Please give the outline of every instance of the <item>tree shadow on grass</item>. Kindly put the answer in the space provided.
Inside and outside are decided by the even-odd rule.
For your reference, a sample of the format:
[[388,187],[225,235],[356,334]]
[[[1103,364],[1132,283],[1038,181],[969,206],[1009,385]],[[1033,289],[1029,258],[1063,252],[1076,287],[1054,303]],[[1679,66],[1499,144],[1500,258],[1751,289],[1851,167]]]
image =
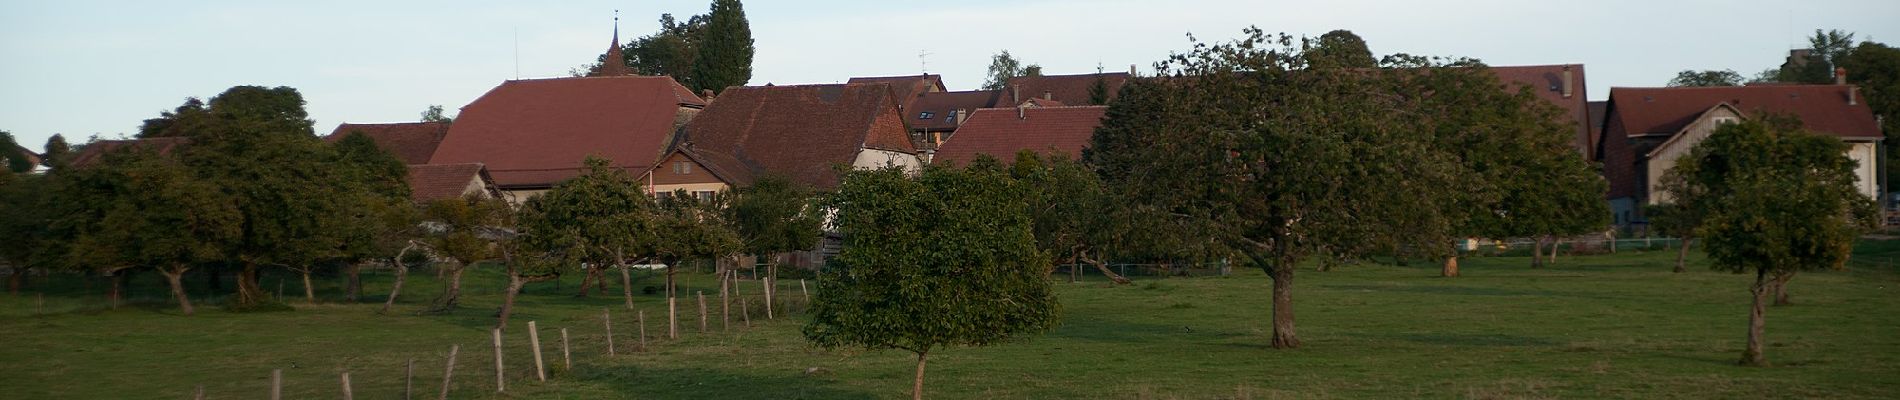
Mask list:
[[1537,337],[1493,333],[1485,334],[1429,333],[1403,333],[1405,334],[1389,335],[1390,338],[1424,344],[1454,346],[1509,347],[1537,347],[1558,346],[1566,343]]
[[577,368],[574,379],[603,383],[625,398],[658,399],[873,399],[878,397],[870,393],[837,387],[841,380],[831,375],[806,376],[801,371],[786,371],[782,373],[766,375],[700,368],[643,368],[623,366],[588,366]]
[[1563,292],[1544,290],[1533,290],[1487,287],[1455,286],[1392,285],[1323,285],[1328,289],[1352,291],[1374,291],[1437,294],[1461,296],[1516,296],[1539,297],[1569,297],[1604,300],[1612,297],[1583,293]]

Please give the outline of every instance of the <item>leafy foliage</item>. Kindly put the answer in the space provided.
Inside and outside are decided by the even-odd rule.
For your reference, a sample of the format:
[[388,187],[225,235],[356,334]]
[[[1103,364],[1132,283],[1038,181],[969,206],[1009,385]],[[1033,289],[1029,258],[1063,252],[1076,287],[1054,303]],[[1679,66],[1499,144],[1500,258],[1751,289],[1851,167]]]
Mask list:
[[73,149],[63,136],[64,135],[56,134],[49,138],[44,147],[45,152],[42,156],[42,165],[53,170],[65,168],[73,155]]
[[452,123],[453,119],[445,115],[444,108],[440,105],[431,105],[421,113],[420,118],[421,122],[437,122]]
[[810,250],[817,246],[822,234],[821,220],[810,189],[786,177],[775,175],[767,175],[755,180],[751,186],[739,190],[730,207],[730,219],[743,243],[743,249],[750,254],[767,255],[783,252]]
[[719,93],[729,86],[745,85],[751,79],[753,70],[754,42],[741,2],[737,0],[714,0],[698,41],[694,43],[697,53],[693,60],[691,87],[696,90],[711,90]]
[[812,320],[802,329],[807,340],[825,348],[852,347],[907,350],[919,355],[919,391],[924,356],[936,348],[955,345],[982,346],[1049,330],[1057,320],[1058,305],[1047,277],[1048,256],[1036,248],[1032,218],[1024,200],[1028,190],[998,169],[968,169],[926,168],[920,177],[910,178],[901,168],[847,171],[841,185],[828,202],[837,212],[835,225],[844,238],[844,249],[821,275],[812,303]]
[[628,258],[650,256],[654,250],[656,238],[655,204],[641,189],[641,184],[623,170],[612,167],[609,160],[590,156],[584,162],[586,171],[581,175],[563,182],[544,194],[528,199],[520,212],[521,241],[525,248],[571,260],[599,265],[621,264]]
[[4,131],[0,131],[0,161],[4,161],[7,170],[14,173],[21,173],[30,172],[34,167],[33,161],[23,152],[23,148],[18,144],[16,139],[10,132]]
[[1668,82],[1666,86],[1675,87],[1706,87],[1729,86],[1741,86],[1744,82],[1744,78],[1738,73],[1732,70],[1683,70]]
[[1010,79],[1023,76],[1041,76],[1041,66],[1034,64],[1023,65],[1022,61],[1016,58],[1006,50],[1002,50],[992,56],[992,63],[988,68],[987,79],[982,86],[983,90],[999,90],[1004,89]]
[[1323,68],[1372,68],[1378,66],[1379,62],[1374,56],[1363,39],[1351,31],[1342,29],[1328,32],[1316,38],[1302,40],[1305,48],[1302,54],[1308,65]]
[[[1900,135],[1900,50],[1881,43],[1868,41],[1860,43],[1840,64],[1848,71],[1848,81],[1858,86],[1866,103],[1882,121],[1881,129],[1891,136],[1883,143],[1887,148],[1889,155],[1900,149],[1900,139],[1891,135]],[[1900,163],[1887,163],[1889,181],[1900,180]]]

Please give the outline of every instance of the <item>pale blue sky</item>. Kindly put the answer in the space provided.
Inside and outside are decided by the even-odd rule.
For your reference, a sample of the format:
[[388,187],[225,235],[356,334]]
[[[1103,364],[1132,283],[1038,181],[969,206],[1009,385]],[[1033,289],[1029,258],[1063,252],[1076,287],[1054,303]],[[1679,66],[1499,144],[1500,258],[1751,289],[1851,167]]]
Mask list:
[[[1878,41],[1900,42],[1900,1],[1617,0],[1583,1],[1481,0],[1451,1],[1343,0],[1331,1],[1230,0],[1102,1],[1059,0],[965,1],[754,0],[745,2],[758,49],[752,84],[830,83],[856,76],[912,74],[920,71],[919,52],[928,52],[928,71],[942,74],[953,91],[979,86],[991,54],[1004,48],[1053,74],[1127,70],[1130,64],[1148,65],[1188,46],[1183,34],[1191,32],[1204,40],[1233,38],[1247,25],[1308,36],[1343,27],[1361,34],[1378,54],[1397,52],[1476,57],[1495,65],[1584,63],[1591,99],[1604,98],[1611,86],[1659,86],[1681,69],[1732,69],[1747,75],[1779,64],[1785,52],[1815,28],[1841,28]],[[609,45],[612,10],[621,9],[623,41],[655,30],[659,13],[703,14],[710,0],[618,1],[177,1],[0,1],[0,125],[35,150],[54,132],[78,142],[95,133],[107,138],[134,132],[140,122],[193,96],[208,97],[234,85],[292,86],[301,90],[320,134],[341,122],[411,122],[427,105],[442,104],[453,112],[501,82],[518,76],[524,78],[565,76],[569,68],[591,61]]]

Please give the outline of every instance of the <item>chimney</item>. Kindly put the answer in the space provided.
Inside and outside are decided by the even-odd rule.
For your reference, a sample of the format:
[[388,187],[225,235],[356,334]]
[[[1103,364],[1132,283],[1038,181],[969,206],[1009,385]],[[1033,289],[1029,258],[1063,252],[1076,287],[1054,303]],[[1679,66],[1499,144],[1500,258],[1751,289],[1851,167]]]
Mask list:
[[1010,89],[1010,97],[1013,103],[1019,103],[1022,101],[1020,95],[1020,86],[1011,85],[1009,91]]
[[1562,97],[1567,99],[1573,97],[1574,93],[1574,75],[1571,66],[1566,65],[1563,67],[1561,88],[1562,92]]
[[955,118],[953,121],[953,125],[959,125],[968,119],[969,115],[969,111],[966,109],[960,109],[962,108],[956,110]]
[[1858,105],[1857,94],[1857,87],[1847,87],[1847,95],[1848,105],[1853,106]]
[[713,101],[716,96],[714,92],[710,89],[702,89],[700,94],[703,100],[709,103]]
[[1847,70],[1844,68],[1835,68],[1834,83],[1836,85],[1846,85]]
[[1129,75],[1134,77],[1137,73],[1137,65],[1135,64],[1130,64],[1129,71]]
[[1019,104],[1016,108],[1018,115],[1019,120],[1026,119],[1025,107]]
[[1042,97],[1045,100],[1053,100],[1053,95],[1051,91],[1044,90]]

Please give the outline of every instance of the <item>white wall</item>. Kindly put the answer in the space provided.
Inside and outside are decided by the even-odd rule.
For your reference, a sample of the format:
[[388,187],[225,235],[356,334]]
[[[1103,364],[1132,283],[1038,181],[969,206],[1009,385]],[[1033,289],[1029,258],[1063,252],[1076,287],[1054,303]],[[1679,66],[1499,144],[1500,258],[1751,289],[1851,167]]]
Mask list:
[[920,159],[914,155],[905,153],[892,151],[865,148],[861,149],[853,163],[853,168],[864,169],[874,169],[892,165],[902,166],[907,173],[916,173],[921,169],[922,163]]

